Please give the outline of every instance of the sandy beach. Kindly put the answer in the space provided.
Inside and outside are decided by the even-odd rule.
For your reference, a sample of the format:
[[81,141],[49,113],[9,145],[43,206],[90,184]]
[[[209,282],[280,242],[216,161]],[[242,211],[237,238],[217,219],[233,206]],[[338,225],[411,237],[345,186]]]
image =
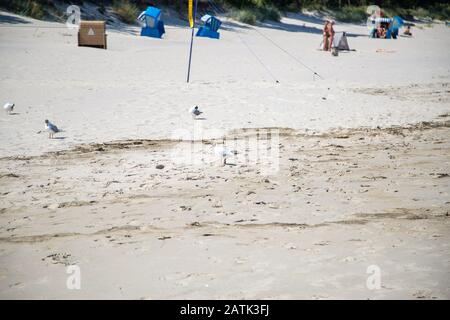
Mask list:
[[[347,32],[350,47],[356,51],[340,52],[338,58],[319,50],[323,20],[316,17],[291,13],[280,22],[249,26],[225,19],[220,40],[195,38],[190,84],[186,83],[190,29],[181,21],[169,18],[164,39],[140,37],[138,27],[108,28],[108,50],[78,47],[76,31],[58,23],[40,21],[0,11],[0,103],[15,102],[14,114],[0,114],[0,298],[5,299],[377,299],[450,299],[450,67],[449,63],[450,29],[443,24],[417,24],[412,38],[400,37],[396,40],[369,39],[367,26],[338,23],[335,30]],[[223,142],[234,152],[223,167],[214,154],[214,146]],[[77,266],[81,272],[81,289],[67,288],[69,266]],[[64,130],[53,139],[48,139],[43,120],[48,118]],[[367,285],[371,265],[381,270],[380,287],[375,289]],[[320,78],[272,44],[269,38],[324,78]],[[187,109],[197,104],[203,112],[201,119],[193,120]],[[264,69],[247,48],[251,48],[268,69]]]

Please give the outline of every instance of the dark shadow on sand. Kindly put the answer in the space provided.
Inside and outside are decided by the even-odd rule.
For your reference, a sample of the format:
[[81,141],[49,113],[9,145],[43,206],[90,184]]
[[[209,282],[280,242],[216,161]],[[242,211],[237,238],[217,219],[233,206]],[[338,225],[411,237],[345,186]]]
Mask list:
[[30,22],[25,20],[25,19],[18,17],[6,15],[0,13],[0,24],[29,24]]
[[314,27],[310,26],[293,24],[287,23],[268,21],[266,21],[257,25],[260,27],[274,29],[290,32],[301,32],[305,33],[320,34],[320,35],[323,33],[322,28]]
[[[322,26],[326,20],[321,18],[312,16],[308,16],[304,14],[287,14],[287,17],[292,20],[296,20],[297,23],[278,22],[272,21],[268,21],[261,22],[256,25],[261,28],[274,29],[282,31],[293,32],[307,33],[319,35],[323,35],[323,28]],[[245,29],[250,30],[254,27],[250,25],[244,25],[228,21],[223,23],[221,28],[225,30],[238,32],[239,29]],[[367,37],[367,34],[360,34],[356,33],[346,32],[347,37]],[[339,31],[345,28],[345,25],[339,25]],[[305,25],[308,23],[318,24],[318,26]]]

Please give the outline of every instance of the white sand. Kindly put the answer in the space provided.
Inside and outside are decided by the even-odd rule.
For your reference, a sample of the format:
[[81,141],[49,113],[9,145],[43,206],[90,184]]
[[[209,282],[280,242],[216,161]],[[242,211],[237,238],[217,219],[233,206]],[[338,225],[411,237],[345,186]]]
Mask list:
[[[63,24],[36,22],[22,17],[31,24],[2,24],[0,31],[1,88],[0,101],[13,101],[20,116],[12,117],[1,116],[0,134],[3,138],[0,148],[0,155],[38,154],[44,151],[67,148],[79,143],[109,141],[118,139],[171,137],[178,129],[190,129],[185,112],[196,103],[204,110],[208,121],[204,123],[205,135],[219,136],[232,129],[246,127],[287,127],[304,130],[324,131],[336,127],[388,126],[434,119],[437,115],[450,111],[448,100],[433,104],[429,99],[450,77],[448,49],[450,45],[450,29],[440,25],[422,30],[414,28],[414,38],[391,41],[368,39],[366,26],[338,25],[336,29],[362,36],[349,37],[350,46],[357,52],[341,53],[338,58],[317,50],[321,40],[321,34],[283,31],[272,28],[257,28],[323,76],[325,81],[314,81],[311,72],[299,65],[254,30],[234,27],[221,31],[222,40],[195,38],[191,84],[185,84],[187,68],[190,29],[169,26],[164,40],[144,38],[131,34],[108,31],[108,51],[76,47],[76,32],[64,28]],[[35,133],[43,129],[43,122],[47,117],[65,130],[63,141],[47,141],[44,136]],[[281,82],[276,84],[238,38],[237,31]],[[382,88],[387,92],[374,97],[352,91],[361,88]],[[298,30],[303,21],[285,18],[283,28]],[[321,24],[306,23],[306,30],[320,30]],[[417,91],[430,85],[434,86],[423,95],[416,95]],[[63,28],[34,29],[35,24]],[[399,91],[406,99],[392,99]],[[376,52],[380,48],[392,53]],[[207,133],[214,128],[221,131]],[[420,87],[409,88],[412,83]]]
[[[16,102],[15,115],[0,114],[0,298],[289,298],[357,298],[450,299],[449,151],[450,79],[449,57],[450,29],[440,25],[413,29],[414,37],[395,40],[368,39],[365,26],[339,25],[335,28],[357,35],[348,38],[352,51],[335,57],[318,50],[321,25],[300,15],[284,18],[282,24],[256,28],[322,75],[326,80],[317,79],[254,30],[226,22],[219,41],[195,38],[191,83],[185,84],[190,30],[169,25],[164,40],[138,37],[136,28],[131,32],[108,31],[108,50],[76,47],[76,33],[57,23],[46,23],[1,12],[0,16],[21,19],[18,23],[0,23],[0,102]],[[230,166],[174,162],[173,154],[191,148],[190,143],[150,139],[189,138],[235,137],[238,154]],[[266,165],[244,161],[249,150],[244,137],[256,137],[257,131],[242,129],[272,127],[279,134],[280,170],[263,175]],[[82,272],[82,290],[66,289],[66,265],[78,264]],[[367,266],[378,265],[382,273],[382,287],[376,291],[366,288]],[[43,129],[47,118],[63,129],[59,139],[49,140]],[[276,84],[238,38],[238,32],[281,83]],[[197,103],[207,119],[193,121],[187,110]],[[205,140],[198,157],[211,155],[214,141]]]

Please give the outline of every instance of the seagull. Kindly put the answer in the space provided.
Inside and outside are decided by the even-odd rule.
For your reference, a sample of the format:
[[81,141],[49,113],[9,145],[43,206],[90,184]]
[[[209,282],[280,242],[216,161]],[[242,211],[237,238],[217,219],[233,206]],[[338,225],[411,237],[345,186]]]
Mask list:
[[10,114],[11,114],[12,110],[13,111],[15,104],[13,103],[7,102],[3,107],[6,112]]
[[226,158],[236,153],[233,152],[227,148],[226,148],[224,144],[219,144],[214,147],[214,152],[216,156],[221,158],[221,162],[223,166],[226,164]]
[[48,120],[46,118],[45,123],[45,128],[48,132],[49,134],[49,138],[51,139],[53,138],[55,133],[57,133],[61,131],[57,126],[53,124]]
[[198,106],[194,106],[196,107],[193,107],[189,109],[189,113],[191,114],[193,118],[195,118],[201,114],[203,113],[203,112],[199,110]]

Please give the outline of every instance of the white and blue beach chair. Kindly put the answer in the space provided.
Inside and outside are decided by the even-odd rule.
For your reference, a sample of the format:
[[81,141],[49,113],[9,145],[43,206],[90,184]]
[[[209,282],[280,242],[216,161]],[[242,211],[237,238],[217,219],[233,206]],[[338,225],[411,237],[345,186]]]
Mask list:
[[203,21],[203,26],[200,27],[196,35],[196,36],[201,37],[207,37],[216,39],[220,39],[220,35],[218,31],[222,23],[220,20],[213,16],[209,15],[204,15],[201,19],[202,23]]
[[150,6],[139,15],[138,19],[143,25],[141,32],[141,36],[145,36],[157,38],[161,38],[165,31],[164,24],[161,18],[161,10],[155,7]]

